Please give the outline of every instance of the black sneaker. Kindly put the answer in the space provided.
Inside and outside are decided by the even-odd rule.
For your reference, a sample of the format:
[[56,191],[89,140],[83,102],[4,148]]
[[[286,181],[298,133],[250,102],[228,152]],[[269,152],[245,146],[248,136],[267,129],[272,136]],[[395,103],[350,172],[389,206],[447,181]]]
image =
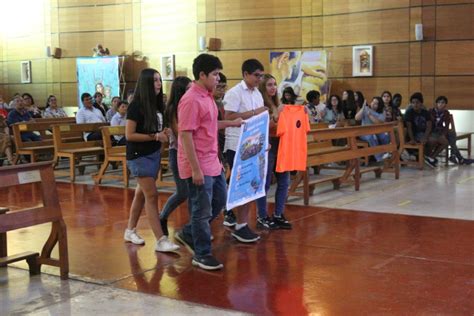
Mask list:
[[460,160],[460,164],[463,165],[471,165],[474,161],[473,159],[464,158],[464,160],[463,158],[461,162]]
[[227,226],[228,227],[232,227],[236,225],[236,217],[232,210],[229,210],[224,212],[224,220],[223,225]]
[[160,219],[160,223],[163,234],[163,235],[168,236],[169,236],[169,233],[167,225],[167,219]]
[[455,164],[458,164],[458,160],[457,160],[456,156],[450,156],[449,159],[449,161]]
[[433,158],[426,156],[424,158],[425,164],[426,164],[432,168],[436,168],[437,166],[435,160]]
[[261,228],[264,228],[272,230],[273,229],[277,229],[278,227],[274,221],[268,216],[264,218],[257,217],[257,226]]
[[206,270],[218,270],[223,268],[223,264],[221,263],[215,258],[211,255],[210,255],[203,257],[199,258],[193,257],[192,261],[192,265],[200,268]]
[[231,235],[239,241],[243,243],[251,243],[256,241],[260,239],[260,236],[254,233],[248,226],[249,225],[245,225],[245,226],[239,229],[234,231]]
[[292,229],[292,224],[285,218],[283,214],[279,217],[275,216],[274,215],[273,220],[278,227],[278,228],[283,229]]
[[176,240],[182,244],[194,255],[194,247],[193,240],[191,240],[181,231],[177,231],[174,236]]

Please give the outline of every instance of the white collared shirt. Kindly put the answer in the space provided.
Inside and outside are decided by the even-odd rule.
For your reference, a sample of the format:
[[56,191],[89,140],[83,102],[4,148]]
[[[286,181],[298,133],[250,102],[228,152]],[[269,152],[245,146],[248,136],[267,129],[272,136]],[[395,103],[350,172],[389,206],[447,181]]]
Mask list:
[[[259,88],[250,89],[243,80],[241,82],[226,92],[223,100],[224,106],[224,110],[239,113],[255,110],[264,106],[264,101],[262,95],[258,89]],[[224,152],[228,150],[236,151],[238,140],[240,133],[240,127],[228,127],[225,131],[225,141]]]
[[105,119],[101,112],[101,111],[94,107],[91,108],[93,109],[88,109],[85,107],[83,107],[77,112],[76,117],[76,123],[78,124],[91,123],[98,123],[105,122]]

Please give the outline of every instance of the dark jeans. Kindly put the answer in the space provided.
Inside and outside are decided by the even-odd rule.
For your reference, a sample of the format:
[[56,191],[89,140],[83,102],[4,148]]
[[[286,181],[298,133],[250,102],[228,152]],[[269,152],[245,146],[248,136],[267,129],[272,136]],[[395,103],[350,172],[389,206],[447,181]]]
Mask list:
[[[169,166],[172,172],[174,180],[176,184],[176,190],[174,194],[170,196],[163,208],[160,215],[160,219],[167,219],[172,212],[181,204],[187,199],[189,194],[187,181],[179,177],[179,173],[177,161],[177,149],[169,149]],[[188,203],[188,211],[191,218],[191,203]]]
[[23,142],[36,141],[41,141],[41,137],[38,135],[32,132],[22,132],[21,134],[21,138]]
[[102,136],[101,132],[97,131],[93,132],[92,132],[88,134],[86,138],[88,140],[86,141],[102,140]]
[[455,156],[458,160],[464,159],[463,158],[457,146],[456,141],[456,132],[454,131],[449,131],[447,135],[448,142],[451,149],[451,156]]
[[187,224],[183,229],[183,234],[188,237],[192,237],[194,243],[195,257],[200,258],[207,256],[211,254],[211,241],[210,220],[218,216],[224,207],[226,202],[227,194],[227,189],[224,174],[222,171],[219,176],[204,176],[204,184],[199,186],[194,185],[191,178],[187,179],[189,194],[189,202],[191,205],[191,224]]
[[[268,168],[266,180],[265,189],[266,195],[256,200],[258,211],[258,215],[260,218],[264,218],[268,216],[267,207],[267,197],[268,191],[271,185],[272,175],[275,170],[279,142],[271,139],[271,148],[268,154]],[[280,216],[283,214],[288,194],[288,190],[290,181],[290,172],[282,172],[284,173],[275,172],[277,181],[277,187],[275,195],[275,209],[274,213],[276,216]]]

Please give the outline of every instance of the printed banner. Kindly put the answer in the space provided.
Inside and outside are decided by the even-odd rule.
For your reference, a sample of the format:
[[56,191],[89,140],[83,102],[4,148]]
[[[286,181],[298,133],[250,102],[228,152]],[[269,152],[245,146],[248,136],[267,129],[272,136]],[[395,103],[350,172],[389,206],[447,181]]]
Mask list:
[[267,151],[268,147],[269,115],[267,111],[264,112],[245,121],[240,130],[240,134],[229,185],[226,208],[229,210],[257,199],[265,195],[265,185],[268,161],[268,155]]
[[113,97],[116,96],[120,96],[119,67],[119,59],[116,55],[115,57],[99,57],[77,58],[76,62],[77,68],[78,92],[78,102],[79,108],[82,107],[82,103],[80,99],[81,95],[86,92],[91,94],[93,96],[95,92],[101,92],[104,97],[103,99],[103,103],[110,104]]
[[278,84],[278,93],[280,98],[285,87],[292,87],[298,98],[297,103],[301,104],[306,99],[306,95],[309,91],[314,90],[319,91],[321,95],[320,101],[324,103],[328,96],[330,86],[327,73],[328,69],[328,55],[326,51],[322,50],[318,51],[312,51],[270,52],[270,61],[271,73],[275,78]]

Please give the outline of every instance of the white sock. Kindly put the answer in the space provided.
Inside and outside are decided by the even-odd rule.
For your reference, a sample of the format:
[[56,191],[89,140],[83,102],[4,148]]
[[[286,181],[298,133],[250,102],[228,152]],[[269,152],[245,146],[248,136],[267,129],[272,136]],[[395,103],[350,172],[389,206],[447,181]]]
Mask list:
[[246,226],[248,224],[246,223],[242,223],[240,224],[236,224],[236,227],[235,225],[236,230],[238,230]]

